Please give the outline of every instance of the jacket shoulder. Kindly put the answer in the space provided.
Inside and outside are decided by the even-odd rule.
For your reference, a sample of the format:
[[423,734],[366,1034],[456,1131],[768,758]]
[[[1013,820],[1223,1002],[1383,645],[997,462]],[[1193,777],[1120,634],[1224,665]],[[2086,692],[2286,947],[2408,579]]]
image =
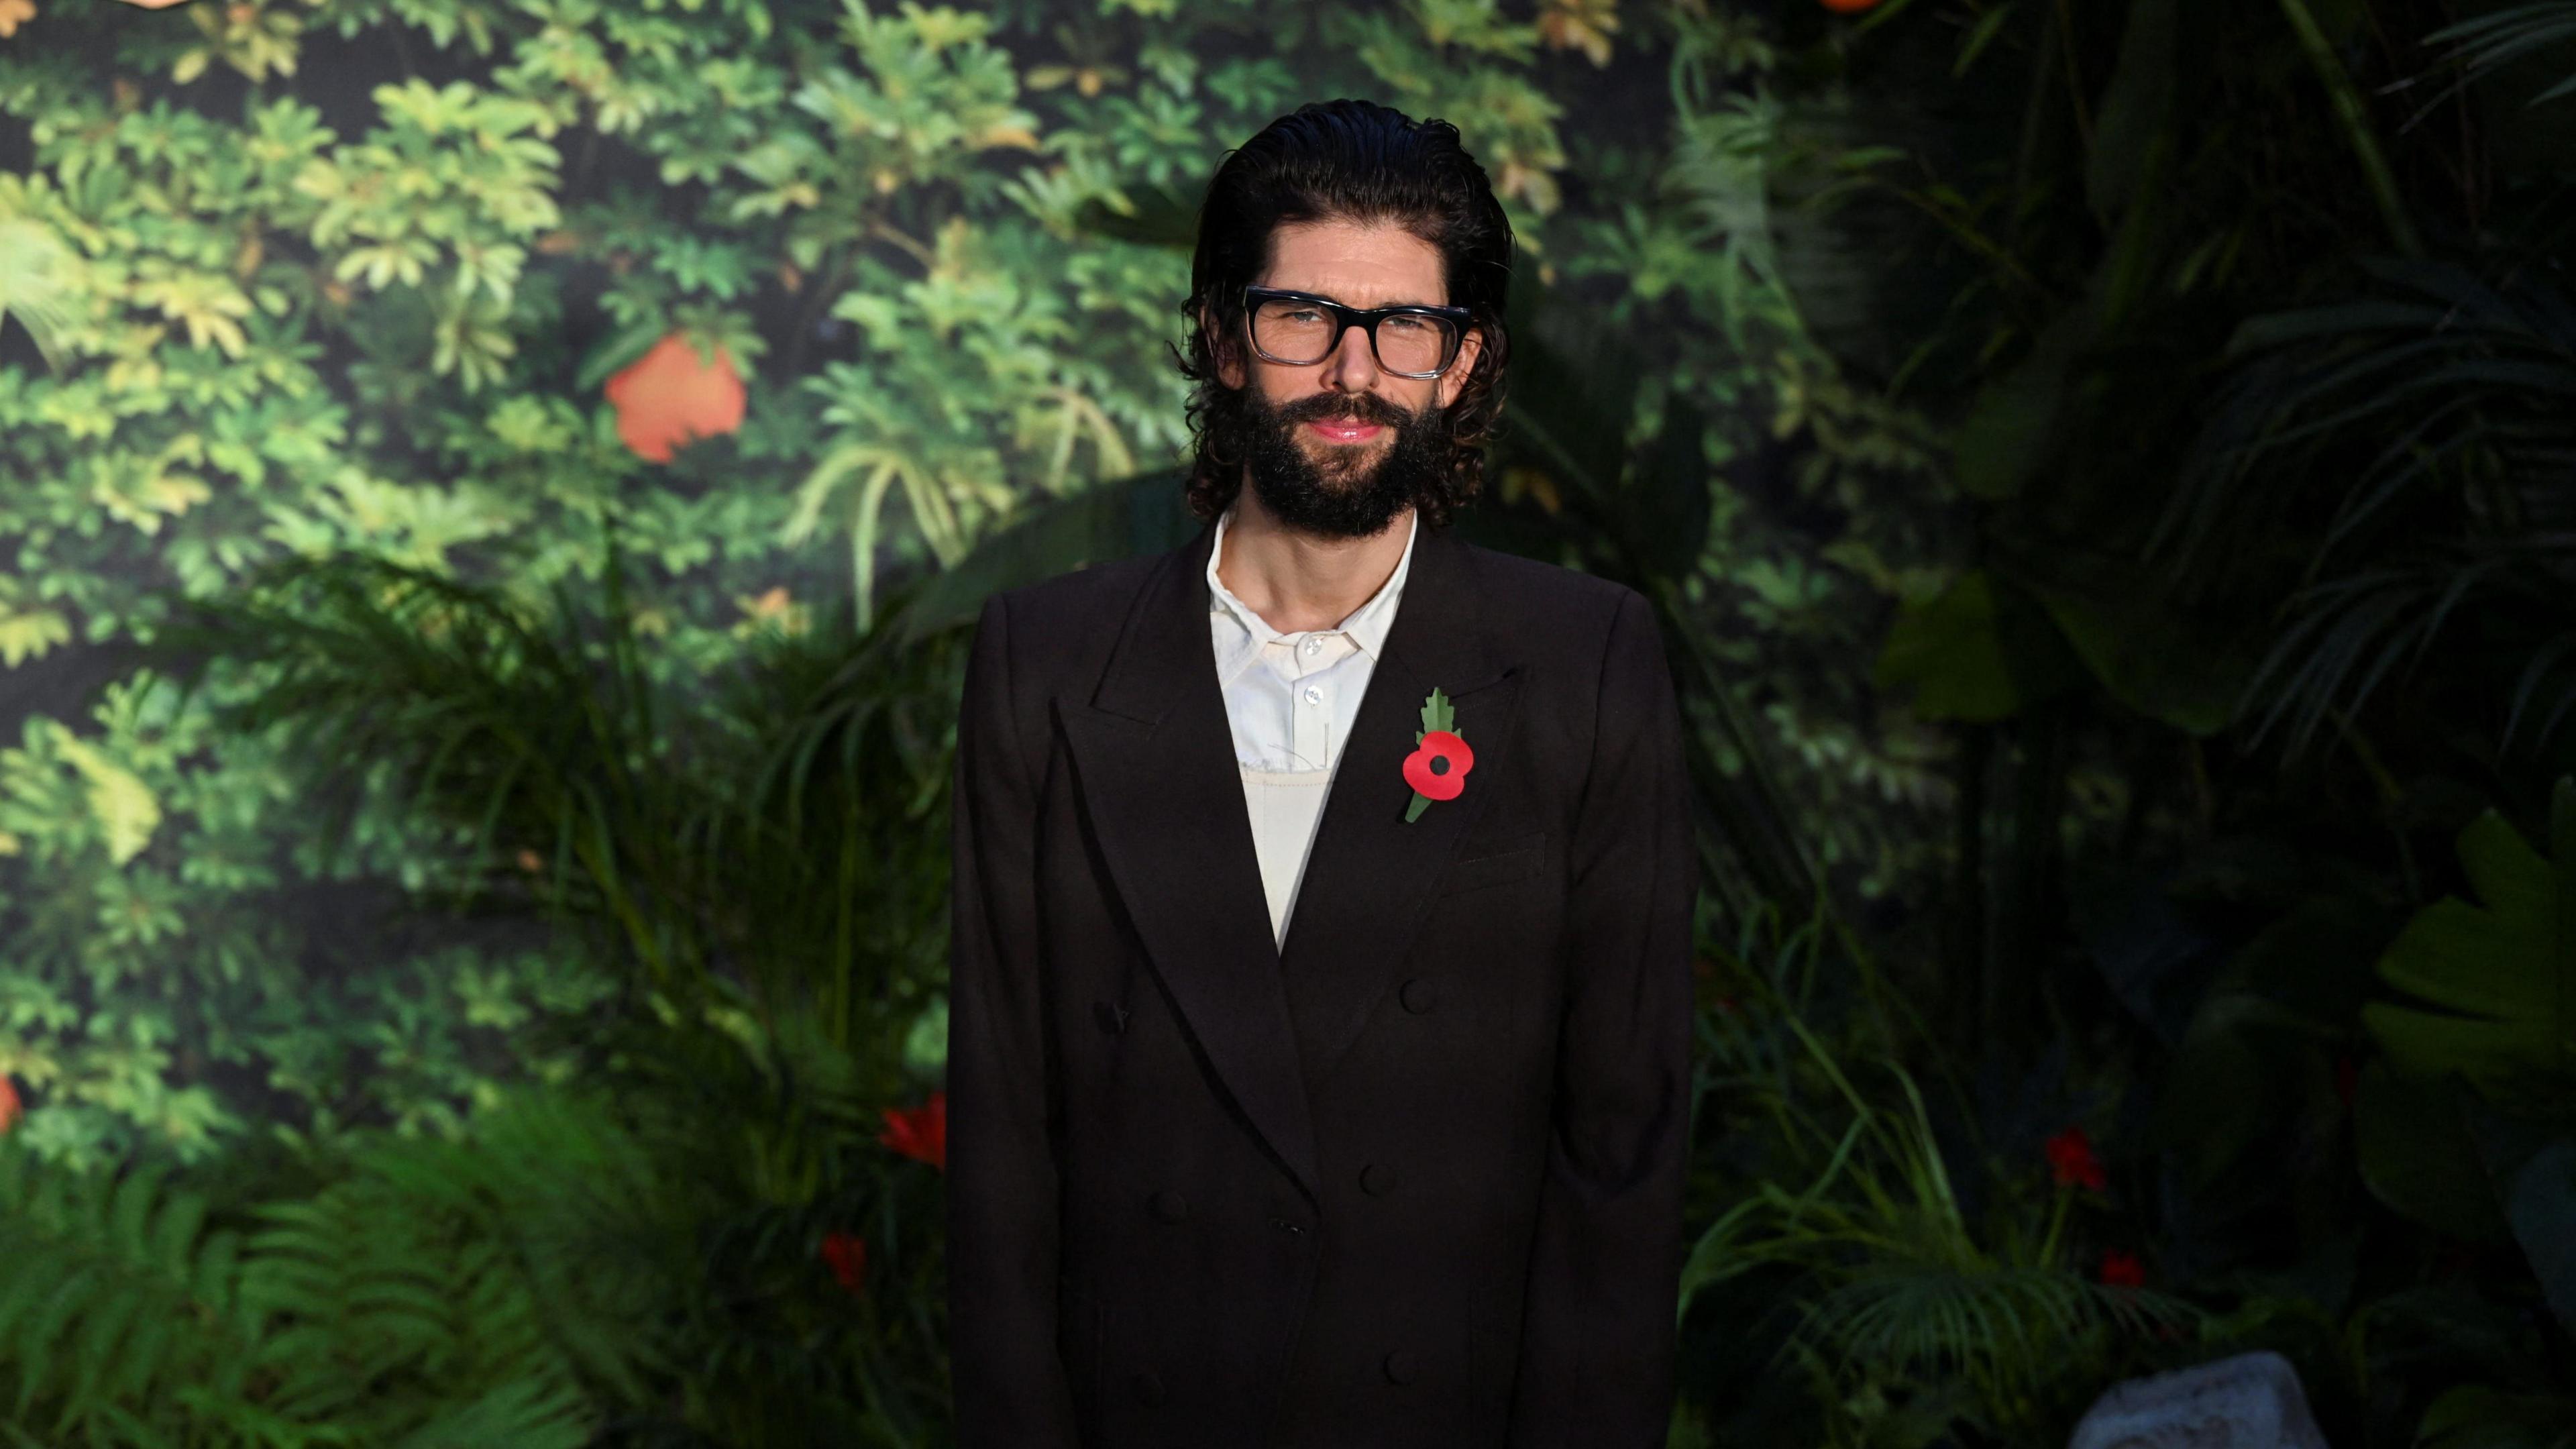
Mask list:
[[1069,680],[1097,672],[1141,590],[1164,556],[1149,554],[1106,561],[1000,591],[994,597],[1007,612],[1010,664],[1024,697],[1041,697]]
[[1500,551],[1481,545],[1467,544],[1467,554],[1481,583],[1482,607],[1488,629],[1506,640],[1562,640],[1567,648],[1596,659],[1617,615],[1632,597],[1646,608],[1644,596],[1627,584],[1546,561]]

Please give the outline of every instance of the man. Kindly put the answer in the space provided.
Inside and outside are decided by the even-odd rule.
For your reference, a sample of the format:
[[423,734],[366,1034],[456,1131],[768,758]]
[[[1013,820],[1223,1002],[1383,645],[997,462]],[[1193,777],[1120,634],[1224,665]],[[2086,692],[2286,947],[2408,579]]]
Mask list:
[[987,601],[967,671],[955,782],[948,1232],[954,1404],[963,1449],[1645,1449],[1666,1439],[1689,1091],[1693,863],[1677,707],[1649,605],[1626,586],[1455,541],[1442,527],[1479,486],[1483,437],[1501,405],[1508,222],[1451,127],[1348,100],[1299,109],[1229,156],[1202,209],[1191,302],[1198,539],[1174,552],[1079,570]]

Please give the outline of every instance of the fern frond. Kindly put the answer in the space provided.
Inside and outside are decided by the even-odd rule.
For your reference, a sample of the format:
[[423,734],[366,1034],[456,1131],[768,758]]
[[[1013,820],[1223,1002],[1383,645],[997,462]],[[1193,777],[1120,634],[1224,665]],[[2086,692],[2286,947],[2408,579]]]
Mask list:
[[1946,1264],[1881,1262],[1865,1264],[1809,1305],[1801,1328],[1839,1371],[1897,1371],[1930,1379],[1959,1376],[2004,1395],[2026,1394],[2062,1371],[2068,1353],[2115,1328],[2183,1327],[2197,1322],[2199,1311],[2183,1301],[2153,1292],[2103,1287],[2062,1269],[1997,1265],[1965,1270]]
[[168,1188],[169,1166],[147,1161],[119,1175],[77,1172],[43,1163],[22,1149],[0,1143],[0,1384],[11,1384],[8,1402],[13,1433],[41,1423],[46,1443],[108,1437],[119,1443],[153,1442],[165,1427],[132,1417],[126,1406],[151,1404],[180,1386],[216,1379],[218,1366],[246,1358],[249,1345],[237,1330],[233,1232],[206,1230],[208,1203],[198,1192]]

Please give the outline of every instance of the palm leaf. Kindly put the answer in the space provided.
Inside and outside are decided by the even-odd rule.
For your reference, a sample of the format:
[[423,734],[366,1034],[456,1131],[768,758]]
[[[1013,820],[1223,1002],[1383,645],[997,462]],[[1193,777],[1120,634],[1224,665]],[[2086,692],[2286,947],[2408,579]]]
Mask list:
[[[2532,0],[2434,30],[2424,38],[2428,44],[2449,46],[2443,61],[2459,72],[2458,79],[2419,110],[2415,119],[2419,121],[2465,86],[2488,77],[2505,64],[2551,47],[2576,43],[2576,0]],[[2576,73],[2528,99],[2526,109],[2576,93]]]
[[[2281,727],[2292,751],[2305,746],[2328,721],[2354,718],[2387,684],[2436,659],[2461,620],[2477,617],[2527,642],[2511,688],[2498,691],[2510,731],[2535,718],[2543,742],[2576,702],[2559,600],[2576,580],[2576,496],[2566,483],[2576,452],[2576,308],[2552,289],[2525,279],[2498,285],[2454,263],[2378,259],[2367,264],[2378,293],[2257,318],[2241,328],[2230,351],[2235,366],[2150,543],[2174,563],[2188,595],[2205,598],[2238,580],[2296,570],[2270,646],[2239,708],[2261,735]],[[2280,559],[2277,539],[2317,538],[2305,557]]]

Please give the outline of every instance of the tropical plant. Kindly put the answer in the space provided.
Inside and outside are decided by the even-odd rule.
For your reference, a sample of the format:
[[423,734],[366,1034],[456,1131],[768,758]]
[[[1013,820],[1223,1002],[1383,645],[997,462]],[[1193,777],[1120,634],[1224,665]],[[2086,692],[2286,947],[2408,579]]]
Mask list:
[[[0,1147],[0,1357],[18,1390],[0,1425],[16,1443],[682,1445],[833,1441],[891,1446],[936,1443],[945,1420],[945,1369],[934,1305],[940,1260],[909,1226],[936,1212],[918,1175],[876,1151],[851,1063],[802,1015],[764,1034],[742,1019],[694,1029],[655,1019],[590,1031],[610,1047],[588,1086],[513,1089],[453,1139],[363,1129],[320,1151],[238,1153],[204,1170],[149,1161],[124,1174],[66,1172],[15,1143]],[[875,1245],[876,1272],[844,1271],[825,1245],[837,1239]],[[737,1131],[746,1112],[774,1126],[754,1139]]]
[[588,1103],[564,1093],[521,1098],[484,1116],[471,1143],[394,1138],[360,1147],[308,1196],[249,1203],[174,1180],[166,1164],[143,1164],[121,1178],[50,1171],[19,1145],[0,1150],[0,1326],[16,1391],[5,1425],[14,1443],[318,1443],[583,1445],[598,1424],[582,1388],[591,1381],[636,1396],[654,1342],[648,1328],[686,1281],[654,1272],[686,1262],[667,1241],[676,1197],[655,1191],[649,1162]]
[[[624,563],[611,556],[602,606],[589,610],[558,583],[553,610],[540,615],[501,591],[389,560],[349,555],[272,565],[235,599],[199,602],[161,636],[175,663],[188,654],[262,668],[257,689],[216,707],[225,726],[249,734],[283,726],[293,750],[306,758],[377,760],[398,773],[415,809],[473,827],[461,886],[614,930],[614,955],[635,965],[637,987],[683,1009],[697,1009],[721,970],[764,1016],[799,998],[817,1003],[845,1047],[869,1035],[860,1019],[893,994],[901,970],[923,971],[931,953],[884,934],[896,919],[919,918],[937,886],[905,882],[862,862],[906,861],[867,837],[917,832],[927,822],[926,783],[938,780],[936,681],[949,662],[936,647],[820,652],[785,643],[730,696],[696,697],[650,679],[624,587]],[[835,710],[839,730],[805,728],[794,750],[780,743],[813,708]],[[862,808],[875,801],[909,802],[893,814]],[[814,703],[835,685],[860,697]]]
[[[1744,1336],[1777,1340],[1770,1359],[1794,1365],[1806,1391],[1803,1443],[1930,1445],[1971,1433],[2011,1442],[2044,1439],[2121,1364],[2144,1362],[2201,1320],[2193,1304],[2141,1285],[2143,1266],[2095,1225],[2107,1180],[2081,1128],[2063,1131],[2047,1145],[2048,1172],[2008,1166],[1985,1146],[1994,1125],[2010,1137],[2027,1124],[1981,1122],[1956,1095],[1945,1132],[1905,1059],[1948,1070],[1917,1017],[1827,916],[1782,933],[1766,915],[1710,960],[1696,1093],[1708,1137],[1727,1162],[1714,1213],[1683,1268],[1679,1314],[1687,1327],[1697,1303],[1715,1315],[1740,1310],[1748,1291],[1776,1306]],[[1707,1425],[1782,1436],[1787,1424],[1727,1410],[1731,1394],[1711,1394],[1703,1411]],[[1737,1359],[1758,1374],[1767,1362]]]

